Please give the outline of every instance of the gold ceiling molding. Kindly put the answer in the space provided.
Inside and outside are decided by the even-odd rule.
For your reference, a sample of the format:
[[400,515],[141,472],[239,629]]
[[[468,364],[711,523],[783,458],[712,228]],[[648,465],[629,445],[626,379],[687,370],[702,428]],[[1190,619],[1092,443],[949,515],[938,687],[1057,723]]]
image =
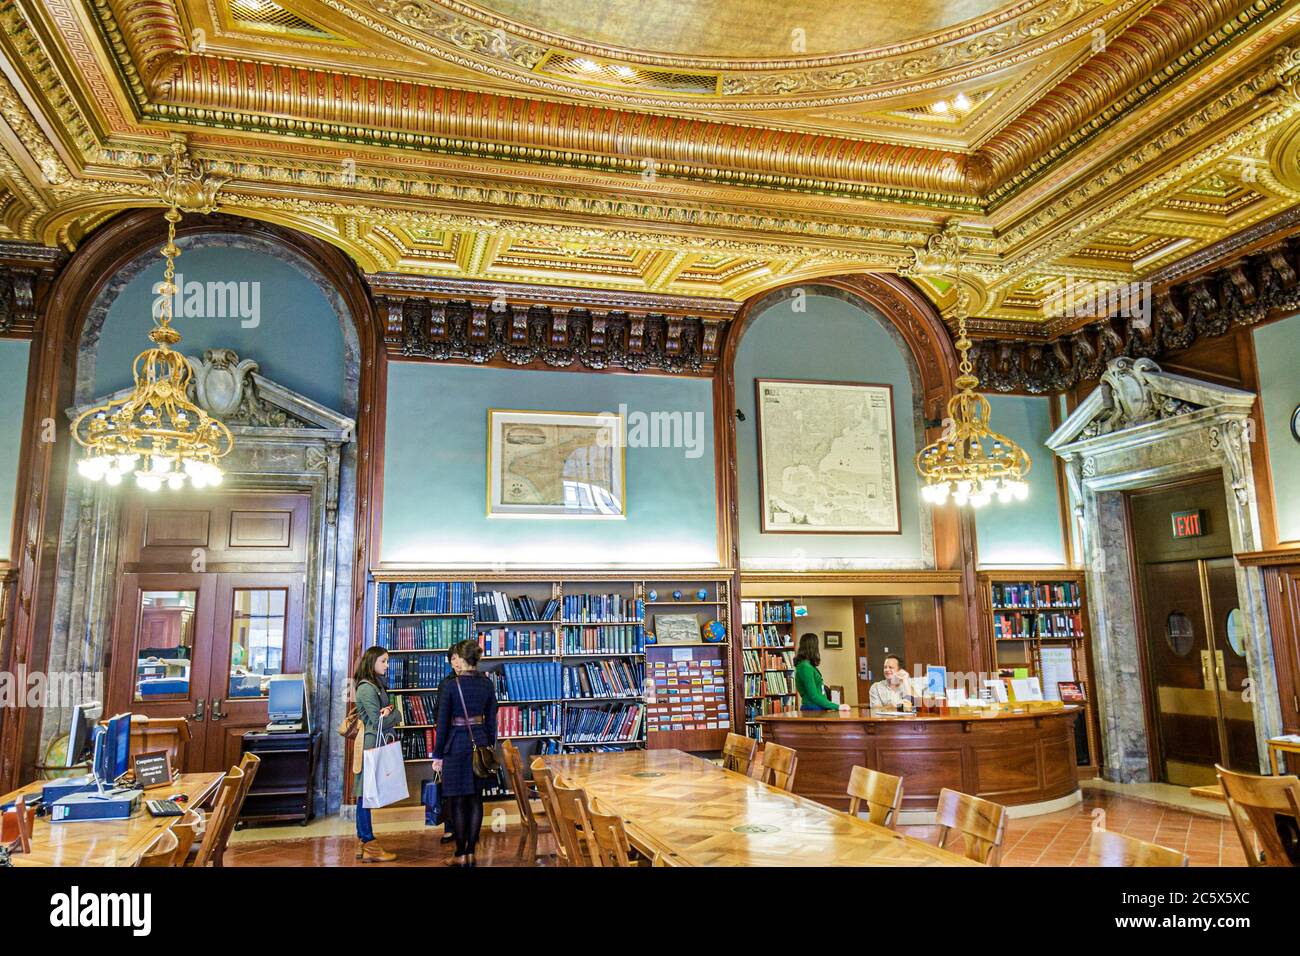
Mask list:
[[[813,114],[748,116],[704,106],[689,113],[637,111],[595,89],[562,101],[516,84],[465,87],[466,76],[430,66],[420,77],[356,59],[326,60],[289,38],[221,33],[221,49],[191,50],[189,26],[223,21],[229,0],[18,0],[0,6],[0,49],[22,89],[0,88],[0,218],[7,236],[72,246],[118,210],[152,204],[147,171],[167,155],[169,134],[182,131],[206,172],[224,179],[223,210],[303,230],[341,247],[367,272],[391,271],[439,278],[742,299],[782,283],[858,271],[901,271],[946,221],[959,218],[977,312],[971,327],[1053,328],[1044,305],[1066,277],[1111,285],[1133,280],[1220,241],[1295,203],[1294,82],[1300,59],[1277,45],[1300,24],[1300,9],[1269,1],[1091,5],[1082,23],[1123,6],[1105,50],[1092,52],[1081,35],[1049,61],[1001,75],[979,107],[978,150],[966,151],[894,123],[886,141],[868,124],[851,134],[793,129]],[[355,44],[366,26],[339,13],[344,0],[277,0],[283,10]],[[1248,189],[1215,183],[1245,158],[1260,161]],[[899,45],[895,53],[919,56],[956,40],[936,33]],[[390,34],[373,33],[373,57],[398,62],[402,51]],[[461,47],[500,51],[499,36],[460,32]],[[998,29],[1061,5],[1027,2]],[[904,117],[928,101],[902,99],[879,105]],[[992,160],[1005,164],[1006,180],[981,192],[974,180],[999,173]],[[926,294],[943,307],[951,289],[921,280]],[[1048,29],[1035,35],[1045,43],[1064,34]],[[442,15],[457,4],[428,1]]]
[[1133,93],[1142,80],[1170,67],[1174,77],[1244,33],[1277,5],[1255,0],[1171,0],[1133,22],[1044,97],[998,130],[973,154],[824,135],[741,128],[725,121],[651,115],[603,106],[557,102],[544,111],[526,96],[465,91],[406,79],[369,78],[320,66],[260,62],[188,50],[173,0],[92,0],[111,50],[129,53],[116,59],[143,115],[154,119],[409,148],[450,151],[489,158],[636,173],[652,162],[657,175],[777,189],[795,189],[975,211],[983,193],[1034,172],[1033,163],[1117,96]]

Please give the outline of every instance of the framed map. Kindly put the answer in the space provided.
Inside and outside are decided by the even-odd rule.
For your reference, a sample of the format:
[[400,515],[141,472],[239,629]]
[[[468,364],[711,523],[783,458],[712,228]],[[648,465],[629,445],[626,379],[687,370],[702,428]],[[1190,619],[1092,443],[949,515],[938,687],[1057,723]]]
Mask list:
[[543,412],[490,409],[488,415],[487,517],[625,519],[625,424],[621,415],[612,413]]
[[869,534],[901,534],[891,386],[858,383],[757,379],[756,386],[762,531],[766,533]]

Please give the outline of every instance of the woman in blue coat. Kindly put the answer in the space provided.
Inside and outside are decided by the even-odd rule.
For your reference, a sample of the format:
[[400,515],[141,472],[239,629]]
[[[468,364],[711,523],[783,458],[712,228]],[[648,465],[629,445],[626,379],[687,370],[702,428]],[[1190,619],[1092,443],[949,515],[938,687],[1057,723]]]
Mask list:
[[475,777],[473,770],[472,755],[474,745],[494,747],[496,742],[497,705],[492,682],[477,670],[481,650],[476,641],[466,640],[455,645],[448,651],[455,677],[444,684],[439,693],[434,769],[441,770],[442,805],[456,839],[456,854],[451,866],[475,866],[474,854],[483,819],[483,788],[489,781]]

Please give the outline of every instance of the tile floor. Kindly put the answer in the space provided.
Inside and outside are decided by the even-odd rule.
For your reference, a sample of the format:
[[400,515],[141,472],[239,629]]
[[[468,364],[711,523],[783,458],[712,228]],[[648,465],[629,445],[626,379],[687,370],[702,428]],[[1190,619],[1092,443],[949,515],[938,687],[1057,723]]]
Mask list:
[[[1088,840],[1095,825],[1187,852],[1191,866],[1244,866],[1246,862],[1231,822],[1222,814],[1130,797],[1100,788],[1084,787],[1082,803],[1066,811],[1009,821],[1002,861],[1003,866],[1086,866]],[[320,821],[305,831],[297,828],[279,828],[274,833],[252,829],[236,833],[224,860],[226,866],[361,866],[353,857],[355,844],[350,823],[337,817]],[[417,821],[376,826],[380,843],[400,856],[395,866],[438,866],[451,857],[450,845],[440,845],[441,828],[423,828]],[[512,816],[504,833],[484,829],[477,856],[480,866],[517,866],[518,830]],[[910,826],[899,829],[920,839],[933,840],[933,827]],[[543,835],[539,849],[546,855],[552,847],[548,837]],[[544,855],[537,865],[554,863]],[[320,835],[303,835],[316,830]]]

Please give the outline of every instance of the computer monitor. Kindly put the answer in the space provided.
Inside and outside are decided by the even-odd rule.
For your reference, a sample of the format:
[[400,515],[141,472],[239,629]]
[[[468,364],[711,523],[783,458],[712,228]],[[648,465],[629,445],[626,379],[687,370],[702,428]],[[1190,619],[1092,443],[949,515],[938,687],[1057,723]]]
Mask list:
[[88,759],[93,748],[93,738],[92,729],[102,713],[102,704],[93,701],[74,705],[68,741],[65,766],[71,768],[79,765]]
[[129,769],[130,747],[130,733],[131,715],[129,712],[113,716],[109,721],[106,732],[105,748],[109,753],[104,759],[108,775],[102,779],[106,785],[111,785]]
[[306,687],[305,674],[288,674],[286,675],[274,675],[269,679],[268,700],[268,714],[271,725],[306,725]]

